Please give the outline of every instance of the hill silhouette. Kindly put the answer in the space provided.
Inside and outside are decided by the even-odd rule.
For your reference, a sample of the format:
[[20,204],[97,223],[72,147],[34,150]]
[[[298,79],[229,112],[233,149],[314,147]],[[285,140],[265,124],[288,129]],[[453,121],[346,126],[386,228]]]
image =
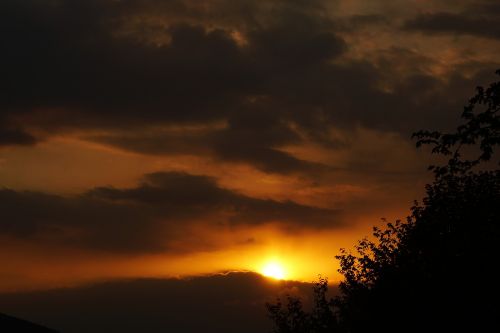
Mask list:
[[13,317],[0,313],[0,331],[3,332],[15,333],[17,332],[21,333],[25,332],[30,333],[57,333],[58,331],[50,329],[45,327],[28,321]]
[[272,328],[266,317],[264,303],[279,294],[289,293],[306,297],[312,284],[289,281],[278,281],[265,278],[257,273],[236,273],[220,274],[182,279],[138,279],[118,280],[68,288],[17,293],[0,294],[0,309],[13,315],[56,328],[63,332],[104,332],[175,332],[196,333],[200,332],[241,333],[267,332]]

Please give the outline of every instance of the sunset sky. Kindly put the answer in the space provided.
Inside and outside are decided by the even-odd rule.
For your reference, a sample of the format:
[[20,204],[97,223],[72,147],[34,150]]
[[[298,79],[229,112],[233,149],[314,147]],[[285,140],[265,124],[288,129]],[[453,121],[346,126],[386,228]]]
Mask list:
[[1,0],[0,7],[1,64],[0,121],[0,292],[50,289],[121,278],[182,277],[229,271],[265,272],[269,265],[278,265],[284,278],[310,283],[320,274],[338,282],[336,255],[341,247],[350,248],[383,219],[405,218],[414,199],[419,199],[430,176],[425,167],[431,162],[428,151],[416,151],[410,135],[420,129],[454,129],[464,104],[477,85],[490,83],[500,65],[500,3],[496,0],[131,0]]

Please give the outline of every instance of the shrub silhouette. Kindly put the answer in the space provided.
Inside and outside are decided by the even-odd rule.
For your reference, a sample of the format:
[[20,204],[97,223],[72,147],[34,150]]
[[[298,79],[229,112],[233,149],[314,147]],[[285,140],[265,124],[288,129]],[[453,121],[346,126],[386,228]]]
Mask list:
[[297,297],[287,296],[287,302],[286,306],[278,299],[277,304],[266,304],[270,318],[275,322],[275,333],[324,333],[333,331],[337,331],[337,320],[333,310],[333,301],[327,299],[328,282],[326,278],[320,278],[313,287],[314,298],[313,309],[311,312],[306,312],[303,308],[301,300]]
[[[486,89],[479,87],[476,95],[472,98],[462,114],[465,123],[452,133],[421,131],[414,134],[417,139],[417,147],[431,144],[433,153],[449,156],[449,161],[445,165],[429,167],[434,171],[434,181],[426,186],[426,195],[421,204],[415,203],[407,220],[390,223],[383,229],[374,228],[373,239],[363,238],[355,247],[354,253],[342,249],[337,258],[340,262],[340,272],[344,278],[340,285],[341,295],[330,303],[329,308],[338,324],[331,326],[330,332],[365,332],[371,330],[386,332],[465,331],[476,332],[491,327],[498,327],[500,315],[498,300],[499,288],[496,272],[499,260],[498,249],[500,242],[500,171],[497,163],[493,160],[495,151],[500,144],[500,82],[495,82]],[[317,332],[309,323],[303,331],[287,330],[276,325],[275,333],[292,332]],[[301,318],[309,318],[298,302],[294,311],[302,313]],[[319,308],[315,305],[313,312]]]

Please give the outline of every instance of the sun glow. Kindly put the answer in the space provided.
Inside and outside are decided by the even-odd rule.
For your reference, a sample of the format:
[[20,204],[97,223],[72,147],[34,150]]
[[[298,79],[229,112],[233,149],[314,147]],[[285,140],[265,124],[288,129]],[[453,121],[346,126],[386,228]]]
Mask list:
[[273,261],[274,262],[270,262],[266,263],[262,269],[262,274],[265,276],[280,280],[284,279],[285,277],[285,272],[281,264]]

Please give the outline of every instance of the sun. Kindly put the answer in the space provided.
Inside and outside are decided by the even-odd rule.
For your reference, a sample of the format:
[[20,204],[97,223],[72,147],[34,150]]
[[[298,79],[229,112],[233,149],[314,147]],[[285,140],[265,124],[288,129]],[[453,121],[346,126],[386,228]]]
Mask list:
[[285,278],[285,272],[281,264],[280,264],[276,262],[267,262],[262,269],[262,273],[264,276],[276,279],[281,280]]

